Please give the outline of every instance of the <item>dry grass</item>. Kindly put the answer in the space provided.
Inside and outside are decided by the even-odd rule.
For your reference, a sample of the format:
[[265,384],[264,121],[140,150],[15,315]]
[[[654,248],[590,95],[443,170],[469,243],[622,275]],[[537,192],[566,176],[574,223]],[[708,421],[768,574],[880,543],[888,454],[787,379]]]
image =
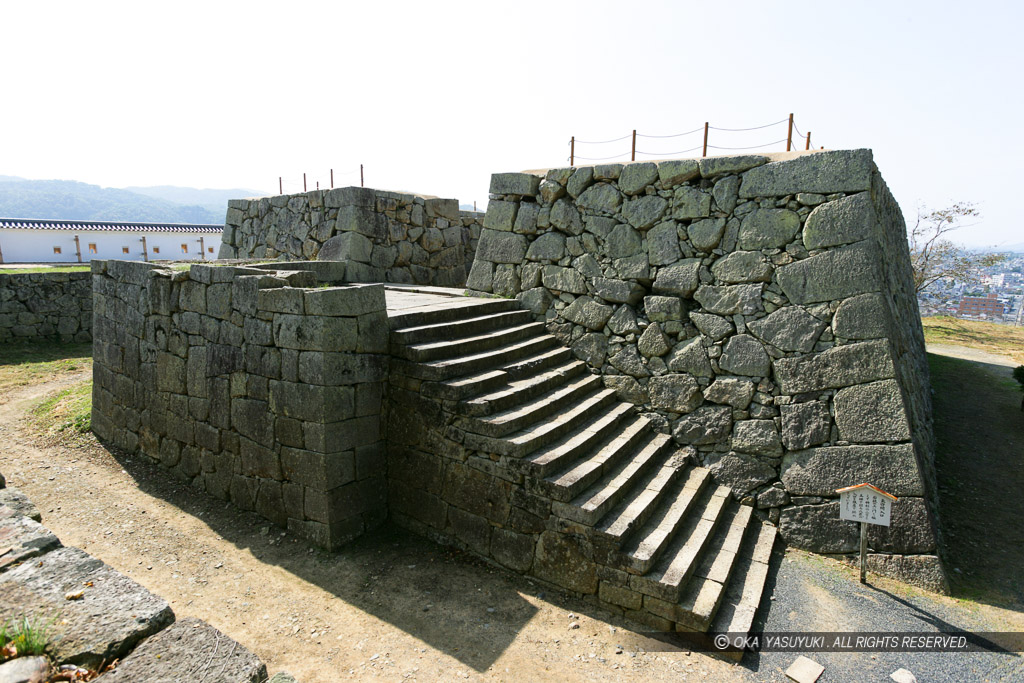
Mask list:
[[963,320],[947,316],[923,317],[922,321],[926,342],[964,346],[1012,357],[1016,362],[1024,364],[1024,327],[1019,327],[980,321]]

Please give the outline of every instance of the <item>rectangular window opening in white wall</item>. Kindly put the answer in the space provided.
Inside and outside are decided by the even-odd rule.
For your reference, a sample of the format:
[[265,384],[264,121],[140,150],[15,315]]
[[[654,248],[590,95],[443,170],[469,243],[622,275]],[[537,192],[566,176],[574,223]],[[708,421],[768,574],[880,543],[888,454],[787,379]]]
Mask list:
[[58,246],[54,246],[53,249],[53,253],[58,255],[62,253],[62,248]]
[[154,246],[152,250],[154,254],[158,254],[160,253],[160,249],[158,246]]
[[213,247],[208,247],[207,250],[209,253],[213,253],[214,250]]
[[128,254],[129,252],[129,248],[128,246],[124,246],[122,247],[122,251],[124,254]]
[[97,253],[97,247],[96,243],[89,243],[88,246],[89,252],[94,254]]
[[181,252],[187,254],[188,252],[188,245],[186,244],[181,244]]

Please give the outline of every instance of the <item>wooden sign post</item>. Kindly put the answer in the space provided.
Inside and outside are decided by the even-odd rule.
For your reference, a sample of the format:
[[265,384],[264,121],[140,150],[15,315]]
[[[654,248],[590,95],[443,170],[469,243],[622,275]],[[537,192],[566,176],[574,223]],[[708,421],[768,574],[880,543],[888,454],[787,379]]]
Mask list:
[[890,527],[892,503],[899,501],[896,497],[868,483],[864,483],[835,490],[840,494],[840,520],[860,521],[860,583],[866,583],[867,525],[872,524]]

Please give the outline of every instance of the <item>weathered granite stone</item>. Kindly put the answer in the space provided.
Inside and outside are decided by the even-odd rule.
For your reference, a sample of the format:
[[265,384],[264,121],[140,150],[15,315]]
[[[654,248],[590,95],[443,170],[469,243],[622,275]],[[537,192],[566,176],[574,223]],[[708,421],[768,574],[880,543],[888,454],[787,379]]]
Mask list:
[[643,244],[642,238],[636,230],[628,225],[624,224],[617,224],[610,232],[606,240],[605,247],[605,251],[607,255],[614,259],[625,258],[636,255],[641,252]]
[[20,514],[10,507],[0,506],[0,545],[5,551],[0,557],[0,572],[19,563],[58,548],[61,544],[57,538],[38,522]]
[[782,510],[780,522],[780,535],[787,544],[800,549],[821,553],[847,553],[856,551],[859,546],[859,525],[853,522],[839,520],[839,502],[831,502],[820,505],[806,505],[790,507]]
[[38,656],[23,656],[0,663],[0,683],[42,683],[51,680],[50,662],[46,657]]
[[553,232],[549,232],[540,236],[530,244],[526,252],[526,259],[533,261],[557,261],[565,255],[565,237],[561,233]]
[[647,387],[652,406],[656,409],[679,413],[688,413],[695,409],[702,401],[700,386],[694,378],[685,374],[673,374],[654,377],[649,380]]
[[677,225],[674,221],[670,220],[659,224],[651,228],[647,233],[648,258],[650,265],[666,265],[674,263],[680,259],[682,254],[679,246],[680,242]]
[[613,313],[613,309],[610,305],[601,304],[588,296],[580,296],[562,311],[562,317],[575,323],[585,326],[592,330],[599,330],[603,328]]
[[104,683],[146,681],[150,683],[176,683],[186,673],[192,678],[213,683],[261,683],[267,680],[266,666],[248,649],[205,622],[194,617],[187,617],[149,638],[117,664],[116,668],[101,677]]
[[833,319],[833,332],[836,337],[847,339],[875,339],[887,337],[885,302],[881,294],[869,293],[847,299],[840,304]]
[[573,353],[578,358],[585,361],[592,367],[600,368],[603,364],[607,354],[607,348],[608,346],[607,337],[603,334],[595,332],[582,335],[572,346]]
[[761,295],[763,288],[762,284],[715,286],[701,285],[694,294],[694,298],[702,305],[706,312],[724,315],[733,315],[737,313],[748,315],[764,310]]
[[668,200],[655,195],[641,197],[627,200],[621,209],[622,217],[631,225],[639,229],[649,228],[659,221],[664,214],[668,206]]
[[629,306],[619,306],[608,322],[608,328],[613,334],[620,335],[636,334],[639,330],[634,310]]
[[532,196],[537,194],[541,178],[533,174],[521,173],[496,173],[491,175],[489,193],[494,194],[509,195]]
[[619,174],[618,183],[620,190],[628,195],[634,195],[639,193],[647,186],[654,183],[659,178],[659,171],[658,166],[654,163],[647,162],[645,163],[634,163],[625,165]]
[[870,189],[871,176],[875,169],[870,149],[855,150],[841,150],[812,153],[789,160],[770,163],[750,170],[744,173],[739,196],[743,198],[789,195],[799,192],[828,194],[839,192],[860,192]]
[[714,186],[712,192],[713,198],[719,211],[727,214],[732,213],[737,204],[740,179],[738,176],[728,176],[717,181]]
[[678,344],[673,350],[667,361],[667,366],[670,371],[677,372],[685,372],[698,377],[713,377],[712,367],[700,338],[697,337],[688,341]]
[[[773,457],[779,457],[782,453],[782,443],[773,420],[765,420],[746,420],[736,422],[733,427],[732,448],[737,451]],[[771,479],[775,476],[774,468]]]
[[564,196],[566,190],[563,184],[550,180],[543,180],[538,187],[542,202],[549,204]]
[[706,217],[710,215],[712,195],[692,186],[684,186],[679,188],[674,192],[672,205],[673,211],[673,216],[676,220]]
[[541,272],[541,277],[544,287],[557,292],[566,292],[574,294],[582,294],[586,292],[586,282],[583,276],[575,269],[549,265],[545,265]]
[[870,548],[877,551],[900,553],[930,553],[936,550],[935,533],[923,498],[911,497],[903,497],[891,506],[891,515],[890,526],[868,525],[868,543]]
[[879,443],[909,440],[911,435],[903,400],[897,381],[890,379],[846,388],[837,392],[834,400],[836,424],[839,430],[840,439],[855,443]]
[[632,377],[624,375],[605,375],[603,379],[605,386],[616,391],[616,394],[619,399],[639,405],[646,403],[650,400],[647,393],[637,380]]
[[518,572],[528,572],[533,561],[535,536],[531,534],[526,534],[503,528],[493,528],[491,535],[491,544],[490,548],[491,554],[499,563]]
[[584,223],[576,206],[570,199],[558,199],[551,209],[549,218],[551,225],[560,230],[571,235],[580,235],[584,230]]
[[657,276],[653,285],[653,291],[660,294],[671,294],[682,297],[688,297],[694,294],[700,284],[699,273],[701,263],[700,259],[686,259],[674,265],[660,268]]
[[878,269],[879,253],[876,246],[867,241],[827,251],[777,269],[778,283],[792,303],[802,304],[836,300],[879,290],[882,284]]
[[772,361],[775,376],[783,392],[794,394],[848,386],[895,377],[895,370],[887,340],[876,340],[834,347],[820,353],[796,358],[783,358]]
[[776,477],[776,472],[771,466],[761,462],[752,456],[739,453],[716,454],[709,455],[705,463],[717,483],[730,488],[734,497],[741,498],[754,489],[770,481]]
[[519,202],[493,200],[488,203],[487,210],[483,225],[485,229],[505,232],[512,231],[517,215]]
[[598,277],[592,280],[593,293],[606,301],[617,303],[628,303],[634,305],[641,300],[645,291],[643,287],[636,282]]
[[896,496],[923,496],[923,488],[912,444],[894,445],[865,445],[822,447],[788,453],[784,456],[781,471],[781,478],[791,495],[834,496],[836,489],[851,485],[850,472],[856,472],[858,481],[867,481]]
[[[41,522],[42,520],[39,510],[29,498],[13,487],[5,487],[0,486],[0,506],[6,507],[16,514],[26,517],[36,522]],[[0,537],[4,533],[0,530]]]
[[646,377],[650,375],[639,354],[635,346],[625,346],[617,353],[609,359],[609,363],[622,372],[633,377]]
[[755,384],[750,380],[728,377],[718,377],[703,392],[705,400],[715,403],[729,405],[738,410],[744,410],[749,406],[755,391]]
[[[19,615],[34,615],[60,614],[60,620],[53,625],[50,651],[56,660],[96,668],[101,662],[124,656],[138,641],[161,630],[173,621],[174,616],[167,603],[124,575],[76,548],[61,548],[50,552],[40,560],[22,564],[0,575],[0,620],[6,621]],[[66,594],[80,591],[85,592],[82,600],[66,600]]]
[[693,246],[697,249],[704,252],[709,252],[714,248],[718,247],[726,227],[726,219],[722,218],[715,218],[695,221],[687,227],[687,235]]
[[689,315],[690,319],[701,333],[709,337],[714,341],[718,341],[729,335],[734,331],[734,327],[731,321],[718,315],[698,312],[691,312]]
[[630,279],[645,280],[650,278],[650,266],[648,262],[647,255],[643,253],[640,253],[635,256],[612,260],[613,268],[620,279]]
[[782,423],[782,437],[785,447],[789,450],[800,450],[824,443],[830,439],[830,415],[827,403],[820,401],[812,401],[804,403],[783,405],[780,408]]
[[519,264],[523,261],[527,250],[527,240],[524,235],[507,232],[502,232],[489,229],[484,229],[481,233],[477,248],[477,257],[481,259],[495,263]]
[[616,213],[622,202],[622,195],[613,185],[606,183],[599,183],[589,187],[578,196],[575,204],[586,212],[602,212],[610,214]]
[[652,322],[644,331],[640,337],[637,344],[639,352],[648,358],[662,356],[669,352],[670,348],[668,341],[657,322]]
[[699,177],[700,174],[698,160],[691,160],[672,160],[659,162],[657,166],[659,179],[663,188],[669,189],[676,185]]
[[593,167],[582,167],[577,169],[568,180],[566,184],[567,191],[573,198],[577,198],[588,187],[592,184],[594,176]]
[[757,251],[737,251],[715,261],[711,268],[711,272],[720,283],[730,284],[754,282],[770,282],[774,269],[761,252]]
[[788,493],[783,488],[775,487],[771,487],[757,495],[756,504],[759,509],[763,509],[782,506],[788,504],[790,500]]
[[739,334],[730,338],[725,345],[719,364],[722,369],[733,374],[760,377],[768,377],[771,370],[771,361],[761,343],[751,335]]
[[813,210],[806,219],[803,235],[804,247],[810,250],[830,247],[857,242],[872,236],[876,218],[869,191],[856,194],[822,204]]
[[732,426],[732,408],[725,406],[701,406],[676,421],[673,430],[673,437],[677,443],[682,444],[703,445],[717,443],[728,439]]
[[748,330],[756,337],[784,351],[792,351],[809,352],[813,350],[816,342],[828,323],[816,318],[797,306],[790,306],[778,309],[764,318],[746,323]]
[[869,553],[867,559],[868,570],[879,574],[922,587],[928,590],[949,595],[950,589],[944,568],[939,557],[935,555],[897,555]]
[[594,166],[594,179],[599,181],[602,180],[609,180],[613,181],[618,179],[625,165],[620,163],[610,163],[608,164],[599,164]]
[[485,292],[490,292],[492,288],[494,264],[477,257],[472,266],[466,283],[467,289]]
[[492,290],[496,295],[508,298],[512,298],[516,296],[521,289],[521,282],[515,268],[512,264],[502,264],[496,266],[492,284]]
[[738,237],[738,245],[740,249],[750,250],[782,247],[792,241],[800,228],[800,218],[798,214],[787,209],[757,209],[743,218]]
[[758,155],[745,155],[743,156],[706,157],[699,160],[700,173],[702,177],[707,178],[728,173],[739,173],[766,163],[769,158]]
[[649,320],[656,322],[662,322],[674,320],[681,320],[683,312],[682,303],[680,297],[670,296],[648,296],[644,298],[644,310]]
[[579,593],[588,594],[596,593],[598,587],[597,568],[591,557],[591,546],[580,537],[573,535],[552,531],[544,531],[539,537],[537,544],[533,571],[538,578]]

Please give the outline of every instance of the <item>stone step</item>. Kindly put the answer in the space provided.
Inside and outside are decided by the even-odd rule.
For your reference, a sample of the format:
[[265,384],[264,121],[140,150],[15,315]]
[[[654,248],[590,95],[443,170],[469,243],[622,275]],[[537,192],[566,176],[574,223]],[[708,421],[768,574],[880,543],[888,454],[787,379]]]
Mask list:
[[544,369],[553,367],[571,360],[573,355],[570,349],[557,343],[554,347],[524,358],[515,358],[502,365],[501,369],[507,373],[512,380],[520,380],[531,376]]
[[[762,597],[768,572],[770,556],[777,532],[777,528],[768,524],[755,522],[753,532],[748,534],[742,545],[721,605],[708,630],[714,632],[749,633]],[[742,652],[730,652],[722,655],[737,660],[742,658]]]
[[[617,560],[620,568],[635,574],[644,574],[650,570],[687,518],[700,503],[702,493],[707,485],[713,481],[710,472],[706,468],[696,467],[687,471],[686,476],[674,484],[667,493],[661,505],[646,523],[634,524],[631,528],[635,531],[626,541]],[[610,528],[604,532],[613,535],[622,530],[618,528]]]
[[[601,519],[595,530],[596,535],[610,542],[616,549],[635,548],[641,543],[635,539],[626,547],[625,542],[632,536],[644,540],[662,526],[671,523],[673,510],[679,508],[687,498],[687,494],[699,489],[706,477],[702,476],[702,468],[684,467],[671,460],[650,476],[650,480],[644,487],[625,499],[614,509]],[[658,516],[649,528],[645,526],[650,518]]]
[[392,355],[416,362],[423,362],[448,359],[477,354],[499,347],[507,346],[521,340],[544,334],[545,328],[544,323],[530,322],[525,324],[494,330],[474,336],[451,338],[445,340],[409,345],[393,343],[389,347]]
[[469,297],[461,298],[451,297],[459,302],[459,306],[443,305],[432,307],[414,309],[408,312],[389,314],[388,318],[390,329],[395,330],[431,325],[441,324],[474,317],[520,309],[520,305],[517,300],[482,298]]
[[[565,471],[538,482],[540,490],[554,500],[565,502],[570,501],[596,482],[599,478],[611,468],[634,454],[640,445],[650,438],[650,421],[642,415],[632,415],[599,446],[591,449],[590,454],[575,463]],[[623,404],[628,408],[630,404]]]
[[718,486],[707,490],[700,497],[700,501],[693,514],[687,515],[683,525],[665,550],[661,558],[647,574],[631,576],[630,583],[634,590],[670,603],[678,603],[688,580],[699,563],[703,552],[713,538],[716,526],[722,518],[730,493],[728,487]]
[[499,369],[489,369],[477,373],[461,376],[454,379],[442,381],[425,381],[420,384],[420,394],[425,397],[456,401],[465,399],[469,397],[507,385],[510,378],[506,371]]
[[495,390],[475,396],[462,402],[457,410],[464,416],[482,416],[504,411],[549,391],[586,371],[586,364],[582,361],[574,360],[543,371],[536,375],[519,380],[514,380]]
[[664,461],[666,452],[671,442],[669,435],[655,434],[644,442],[636,453],[608,471],[606,475],[570,502],[566,503],[556,501],[552,503],[552,513],[564,518],[589,526],[595,526],[598,520],[617,504],[644,475],[648,468],[655,466]]
[[605,406],[615,401],[615,391],[611,389],[604,389],[588,396],[565,408],[563,412],[546,418],[521,431],[502,438],[491,437],[470,432],[465,432],[463,444],[466,448],[517,458],[525,457],[542,446],[549,444],[574,431],[578,430]]
[[[502,365],[517,360],[523,360],[539,355],[558,343],[556,338],[550,335],[543,335],[479,353],[449,359],[418,363],[409,363],[402,369],[405,374],[425,380],[446,380],[468,374],[480,372],[489,369],[502,369]],[[569,349],[563,349],[568,355]]]
[[534,483],[540,482],[545,477],[565,468],[569,464],[589,453],[603,442],[611,439],[622,430],[621,423],[634,413],[630,404],[616,402],[611,404],[592,421],[583,425],[580,430],[555,443],[540,449],[521,461],[524,466],[522,470],[533,478]]
[[721,522],[713,540],[704,553],[690,580],[677,608],[675,622],[684,628],[706,633],[723,600],[746,533],[755,524],[751,524],[753,508],[749,506],[732,504]]
[[539,397],[519,406],[490,416],[456,418],[455,426],[465,431],[495,437],[501,437],[524,429],[549,416],[559,413],[567,406],[601,389],[603,384],[599,376],[587,374],[571,379],[563,385]]
[[525,324],[532,321],[532,313],[524,310],[512,310],[435,324],[431,324],[392,330],[389,337],[392,344],[409,345],[450,339],[456,337],[465,337],[502,328]]

